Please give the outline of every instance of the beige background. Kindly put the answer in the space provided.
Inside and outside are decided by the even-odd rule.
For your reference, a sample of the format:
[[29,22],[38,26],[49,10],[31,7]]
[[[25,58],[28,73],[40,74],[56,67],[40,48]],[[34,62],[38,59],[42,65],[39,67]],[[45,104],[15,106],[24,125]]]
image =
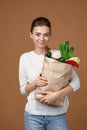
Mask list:
[[29,37],[29,33],[30,25],[32,21],[32,19],[37,17],[40,16],[44,16],[50,19],[50,20],[52,24],[52,37],[50,41],[50,45],[49,45],[51,48],[58,49],[58,44],[66,40],[69,40],[71,44],[75,47],[75,51],[74,55],[80,57],[81,61],[80,66],[76,71],[78,72],[81,82],[81,89],[71,95],[70,96],[70,106],[68,110],[67,116],[69,124],[69,130],[87,130],[87,100],[86,102],[87,94],[87,81],[86,77],[87,69],[87,35],[87,1],[85,0],[31,0],[0,0],[0,129],[3,130],[24,130],[23,118],[24,108],[26,101],[26,97],[20,94],[19,87],[18,74],[18,70],[19,58],[21,54],[32,49],[33,49],[33,44],[30,38]]

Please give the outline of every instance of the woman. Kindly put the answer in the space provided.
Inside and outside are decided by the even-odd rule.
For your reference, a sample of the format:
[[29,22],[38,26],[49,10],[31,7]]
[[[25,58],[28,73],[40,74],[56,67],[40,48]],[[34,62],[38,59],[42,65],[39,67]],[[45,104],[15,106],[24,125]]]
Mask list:
[[[36,90],[37,86],[42,87],[46,86],[48,83],[47,79],[44,79],[46,78],[41,76],[42,65],[43,67],[44,54],[49,50],[48,45],[51,35],[51,26],[50,22],[47,18],[41,17],[37,17],[39,18],[34,19],[31,25],[30,36],[32,39],[35,47],[34,50],[25,53],[21,55],[19,65],[19,76],[20,86],[20,90],[22,94],[27,95],[27,98],[28,100],[25,107],[24,120],[25,118],[25,126],[26,130],[68,130],[67,122],[66,118],[66,114],[68,107],[69,104],[67,96],[73,92],[80,88],[80,84],[79,79],[75,71],[76,70],[73,70],[71,78],[71,80],[68,86],[61,90],[56,92],[44,92],[46,96],[38,102],[35,98],[35,88]],[[59,99],[63,99],[61,98],[65,98],[63,107],[56,107],[51,105],[53,102]],[[59,59],[60,56],[60,52],[57,50],[50,49],[52,53],[52,55]]]

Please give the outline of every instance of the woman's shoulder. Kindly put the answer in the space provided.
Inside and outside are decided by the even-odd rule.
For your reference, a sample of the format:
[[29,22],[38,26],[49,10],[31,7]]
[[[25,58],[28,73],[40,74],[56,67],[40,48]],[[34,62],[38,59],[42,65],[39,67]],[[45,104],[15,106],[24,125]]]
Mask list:
[[60,50],[51,49],[50,52],[51,50],[52,56],[52,57],[57,58],[61,57],[60,56]]
[[28,56],[28,58],[32,55],[32,51],[28,51],[30,52],[25,52],[20,55],[20,59],[26,59]]

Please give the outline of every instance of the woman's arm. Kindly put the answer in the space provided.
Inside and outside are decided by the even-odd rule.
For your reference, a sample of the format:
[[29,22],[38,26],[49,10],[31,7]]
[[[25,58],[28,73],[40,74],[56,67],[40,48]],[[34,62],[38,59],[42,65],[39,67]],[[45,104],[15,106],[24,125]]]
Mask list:
[[80,83],[79,78],[76,72],[73,70],[73,72],[71,78],[70,84],[64,88],[56,92],[52,92],[48,91],[44,92],[44,93],[46,96],[39,101],[42,102],[46,104],[50,104],[49,105],[56,101],[57,99],[61,100],[65,98],[67,96],[68,96],[75,91],[80,88]]
[[74,69],[73,68],[72,76],[71,74],[71,79],[69,85],[63,89],[60,90],[60,95],[64,96],[63,97],[67,96],[73,92],[79,89],[80,87],[80,81],[78,76]]
[[42,76],[38,76],[36,80],[31,83],[30,83],[25,86],[25,90],[28,94],[37,88],[37,86],[40,87],[46,86],[48,84],[47,80],[43,77]]
[[62,100],[67,96],[73,92],[73,90],[71,86],[66,86],[66,87],[58,91],[54,92],[46,91],[42,93],[45,94],[45,97],[40,100],[40,102],[44,103],[49,105],[52,104],[57,100]]
[[26,66],[24,65],[26,65],[25,60],[25,55],[24,54],[20,57],[19,66],[19,79],[20,87],[20,91],[23,95],[27,95],[31,92],[36,89],[37,86],[40,87],[46,86],[48,83],[46,79],[47,78],[42,77],[41,74],[32,82],[31,83],[28,81],[28,77],[26,71],[25,70]]

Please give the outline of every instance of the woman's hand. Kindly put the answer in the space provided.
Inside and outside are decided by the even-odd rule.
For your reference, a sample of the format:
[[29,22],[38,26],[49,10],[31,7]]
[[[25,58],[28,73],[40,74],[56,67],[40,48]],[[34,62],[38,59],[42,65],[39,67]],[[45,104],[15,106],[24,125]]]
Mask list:
[[45,77],[42,77],[41,75],[37,77],[36,80],[35,80],[31,83],[30,83],[25,86],[25,90],[28,94],[37,88],[37,85],[39,87],[43,87],[47,85],[48,83]]
[[43,93],[45,96],[39,101],[46,104],[51,105],[57,100],[62,100],[67,96],[73,92],[73,90],[71,86],[66,86],[66,87],[60,90],[55,92],[45,91]]
[[60,96],[60,92],[56,91],[58,92],[54,92],[46,91],[42,93],[45,95],[40,101],[41,102],[46,104],[51,105],[58,99],[62,99],[63,98],[61,94]]
[[36,80],[34,82],[35,85],[39,87],[43,87],[49,84],[48,83],[48,82],[46,78],[40,75],[41,76],[38,76]]

